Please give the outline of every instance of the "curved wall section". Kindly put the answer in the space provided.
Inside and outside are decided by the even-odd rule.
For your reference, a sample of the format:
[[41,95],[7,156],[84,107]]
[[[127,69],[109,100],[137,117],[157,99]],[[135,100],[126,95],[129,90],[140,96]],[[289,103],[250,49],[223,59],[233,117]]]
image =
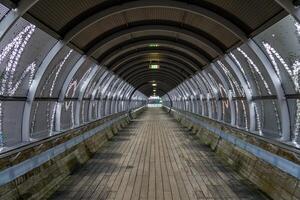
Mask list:
[[[190,78],[168,93],[173,102],[173,107],[217,120],[261,136],[289,144],[299,148],[300,144],[300,106],[299,83],[300,62],[299,58],[300,46],[300,24],[290,15],[289,15],[248,41],[224,55]],[[165,95],[163,98],[165,106],[169,106],[169,98]]]
[[[147,97],[137,90],[130,101],[127,94],[134,89],[131,85],[127,83],[109,71],[103,66],[98,65],[95,61],[83,55],[70,47],[65,46],[56,54],[40,78],[37,72],[45,58],[57,44],[57,40],[24,19],[20,17],[3,37],[0,44],[0,153],[21,145],[36,141],[102,118],[106,116],[125,111],[145,105]],[[39,83],[36,87],[35,96],[29,114],[24,108],[29,102],[28,96],[29,88],[36,83],[35,79],[40,79]],[[24,127],[29,127],[29,136],[24,131]],[[29,124],[24,124],[27,120],[22,119],[29,116]],[[4,6],[1,10],[5,11]]]

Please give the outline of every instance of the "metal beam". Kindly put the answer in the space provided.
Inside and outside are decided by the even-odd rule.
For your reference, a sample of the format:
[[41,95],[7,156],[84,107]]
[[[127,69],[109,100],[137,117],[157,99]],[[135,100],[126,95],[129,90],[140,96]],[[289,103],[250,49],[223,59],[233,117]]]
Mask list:
[[[179,62],[179,60],[172,60],[166,57],[162,57],[161,59],[160,57],[160,63],[163,64],[171,66],[176,66],[178,70],[182,71],[180,72],[188,76],[194,74],[194,71],[193,71],[186,67],[187,66],[183,63]],[[136,58],[131,61],[126,63],[126,65],[130,65],[129,64],[132,66],[141,65],[147,63],[149,63],[149,59],[143,57],[142,59],[140,58]],[[120,69],[115,70],[115,73],[120,75],[126,71],[127,71],[127,69],[123,67],[119,68]]]
[[[109,54],[100,61],[103,63],[108,63],[112,60],[129,51],[140,49],[146,49],[144,48],[153,49],[159,49],[161,48],[166,49],[175,50],[179,52],[182,52],[192,57],[200,63],[208,64],[210,62],[208,58],[200,54],[195,50],[187,46],[181,44],[177,42],[163,41],[164,40],[157,41],[149,40],[145,40],[143,41],[135,42],[128,45],[122,46],[122,48],[120,48],[114,51],[110,51],[110,54]],[[148,45],[154,43],[159,45],[159,47],[148,47],[150,46]]]
[[182,47],[182,48],[186,48],[190,49],[204,57],[210,60],[214,59],[209,55],[196,43],[184,40],[180,38],[175,38],[171,36],[162,35],[154,34],[150,34],[152,35],[142,36],[134,36],[136,37],[129,39],[131,40],[124,40],[120,42],[118,41],[114,41],[117,43],[110,43],[108,48],[106,48],[106,51],[101,51],[101,53],[100,54],[98,50],[97,52],[98,54],[96,55],[98,60],[101,60],[112,53],[109,53],[115,51],[119,49],[123,49],[123,47],[131,44],[134,43],[144,42],[149,41],[149,44],[156,43],[167,44],[174,44],[174,46],[178,45]]
[[152,75],[159,74],[163,74],[169,77],[173,78],[173,79],[178,81],[181,82],[185,80],[185,77],[181,77],[180,74],[177,74],[171,71],[162,69],[163,68],[153,71],[152,71],[147,68],[146,69],[136,70],[136,71],[129,74],[128,75],[127,77],[124,77],[124,80],[131,80],[131,78],[139,77],[141,75],[148,74]]
[[143,25],[134,27],[130,28],[127,28],[114,34],[110,35],[107,37],[102,39],[88,50],[87,51],[87,55],[91,56],[100,48],[106,44],[115,40],[128,34],[144,32],[146,33],[149,31],[154,31],[158,32],[160,31],[166,33],[179,34],[183,36],[195,39],[201,44],[205,46],[218,55],[222,55],[224,53],[222,49],[216,44],[214,43],[204,36],[198,34],[188,30],[178,27],[171,26],[165,25]]
[[133,59],[140,56],[145,56],[149,57],[150,54],[159,54],[163,55],[160,57],[164,57],[166,55],[173,58],[178,60],[178,59],[182,62],[183,62],[188,66],[195,71],[197,71],[200,69],[198,65],[189,59],[179,54],[178,53],[161,50],[144,50],[146,51],[141,51],[133,53],[134,54],[127,55],[124,57],[119,59],[118,62],[112,64],[109,67],[110,70],[114,71],[120,66],[122,66],[122,64],[131,59]]
[[0,42],[4,36],[10,29],[20,17],[22,17],[33,5],[39,1],[37,0],[20,0],[17,5],[17,8],[11,9],[0,22]]
[[247,34],[236,25],[224,17],[220,15],[215,12],[199,6],[186,3],[185,2],[160,0],[161,1],[146,0],[144,1],[137,1],[125,3],[102,10],[92,15],[87,17],[87,18],[80,22],[74,27],[70,30],[69,30],[65,36],[66,39],[69,40],[73,38],[83,31],[85,30],[94,24],[104,19],[112,16],[118,14],[123,13],[127,11],[144,8],[167,8],[180,10],[195,14],[195,15],[199,15],[209,19],[217,23],[221,26],[228,30],[241,40],[246,42],[247,38]]
[[[122,72],[124,73],[117,74],[121,77],[122,77],[126,76],[132,72],[136,71],[134,70],[146,69],[150,70],[149,67],[149,62],[143,62],[143,63],[135,65],[125,65],[127,66],[125,67],[130,66],[129,68],[130,69]],[[165,63],[163,63],[159,62],[160,67],[161,68],[157,70],[164,69],[166,69],[172,72],[175,72],[179,74],[185,79],[189,78],[189,75],[183,72],[179,67]]]
[[292,0],[275,0],[276,2],[290,14],[299,22],[300,22],[300,9],[299,5],[297,8],[293,3]]

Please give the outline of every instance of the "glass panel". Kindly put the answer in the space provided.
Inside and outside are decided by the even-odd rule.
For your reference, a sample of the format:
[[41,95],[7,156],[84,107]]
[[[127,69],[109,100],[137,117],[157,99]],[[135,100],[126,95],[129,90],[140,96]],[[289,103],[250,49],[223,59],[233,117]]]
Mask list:
[[0,114],[0,130],[1,128],[0,137],[0,147],[16,145],[17,143],[21,142],[22,137],[21,136],[22,115],[23,114],[16,114],[19,113],[23,113],[24,105],[25,103],[20,101],[16,101],[16,102],[12,101],[9,101],[5,102],[0,102],[1,107]]
[[243,74],[246,74],[248,84],[252,84],[250,88],[254,96],[264,96],[276,94],[271,80],[263,65],[260,61],[256,55],[248,46],[248,45],[245,44],[233,51],[231,55],[232,55],[233,59],[239,67],[241,69],[242,69]]
[[248,130],[249,124],[249,115],[248,104],[246,100],[236,100],[234,101],[236,112],[236,124],[238,127],[245,128],[247,130]]
[[63,84],[68,74],[75,64],[76,62],[79,58],[80,54],[79,54],[68,47],[64,47],[55,57],[48,67],[41,81],[37,91],[37,96],[42,97],[58,97]]
[[88,118],[89,100],[83,100],[81,105],[80,118],[80,124],[83,124],[88,122],[89,121]]
[[55,114],[56,110],[57,102],[53,101],[37,101],[33,102],[33,110],[31,118],[31,123],[30,130],[32,139],[33,138],[42,138],[50,135],[53,133],[55,125]]
[[69,100],[65,101],[62,107],[61,114],[61,129],[64,130],[71,128],[75,126],[75,111],[76,101],[67,101]]
[[0,58],[0,68],[1,78],[0,95],[9,96],[26,96],[29,87],[39,66],[50,49],[55,44],[56,40],[36,27],[25,20],[21,18],[16,23],[9,31],[4,37],[0,44],[1,49]]
[[245,96],[243,88],[241,86],[241,82],[240,84],[239,80],[236,75],[226,61],[223,58],[221,59],[215,63],[218,68],[220,72],[223,76],[225,81],[226,81],[229,88],[232,92],[232,96],[235,97],[241,97]]
[[256,131],[260,134],[264,133],[263,134],[268,137],[279,137],[281,133],[281,125],[279,116],[278,109],[277,101],[273,100],[256,100],[255,102],[256,122],[257,126],[256,127]]
[[74,76],[68,87],[67,91],[65,96],[69,98],[76,98],[79,96],[79,92],[82,85],[88,77],[88,76],[92,70],[92,69],[94,65],[90,60],[87,60],[79,69],[75,75]]
[[300,70],[300,63],[299,59],[300,55],[300,25],[293,17],[289,15],[278,22],[266,30],[255,37],[254,39],[257,43],[262,49],[269,58],[272,63],[276,73],[278,77],[282,80],[282,84],[287,94],[288,93],[295,93],[295,91],[299,92],[299,82],[298,78]]
[[1,4],[0,5],[0,22],[2,20],[4,16],[8,13],[9,9],[5,6]]
[[[254,38],[256,42],[266,54],[271,62],[276,73],[279,78],[284,89],[286,94],[300,93],[299,81],[300,73],[300,25],[290,14]],[[290,113],[291,121],[292,139],[293,137],[294,143],[297,139],[300,131],[300,99],[295,100],[289,100],[288,104]]]

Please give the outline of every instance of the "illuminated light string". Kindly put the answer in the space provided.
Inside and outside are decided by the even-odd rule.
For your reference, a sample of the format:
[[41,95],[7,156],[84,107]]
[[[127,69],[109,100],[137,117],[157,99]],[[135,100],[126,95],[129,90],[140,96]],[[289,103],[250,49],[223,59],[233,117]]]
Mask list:
[[[219,87],[219,83],[218,85],[216,81],[210,73],[208,73],[209,78],[211,79],[213,84],[214,84],[215,87],[213,88],[219,88],[220,93],[221,91],[221,89]],[[224,117],[225,116],[225,112],[222,108],[222,116]],[[214,103],[216,103],[215,100]],[[226,91],[225,93],[227,94]]]
[[[68,101],[64,101],[65,109],[67,112],[71,106],[71,127],[74,127],[75,123],[74,114],[74,102],[72,101],[66,102]],[[65,95],[68,96],[74,97],[76,92],[77,84],[77,80],[72,80],[74,81],[71,81],[69,85]],[[70,96],[69,94],[71,90],[72,92],[72,93]],[[70,89],[74,88],[73,89],[73,90]]]
[[[237,49],[246,59],[249,64],[253,67],[255,71],[259,76],[263,83],[266,89],[268,94],[271,95],[272,95],[271,89],[270,88],[268,84],[263,76],[261,72],[254,62],[253,61],[241,48],[237,48]],[[258,131],[261,135],[262,133],[262,129],[261,131],[262,124],[261,119],[258,113],[258,110],[256,102],[254,102],[254,106],[256,114],[257,125]],[[281,126],[278,111],[276,105],[274,101],[272,101],[276,118],[278,131],[280,132],[281,130]]]
[[[47,78],[44,85],[43,86],[39,95],[41,97],[45,90],[46,91],[48,85],[53,76],[54,76],[53,80],[52,80],[49,92],[49,97],[52,97],[53,95],[54,87],[56,84],[57,79],[60,73],[62,68],[69,57],[73,51],[74,50],[69,50],[69,51],[64,58],[60,61],[58,65],[56,65],[50,74]],[[51,110],[51,104],[52,103],[48,102],[46,108],[46,116],[47,128],[49,129],[50,135],[53,133],[55,113],[57,104],[56,102]],[[37,112],[40,104],[41,103],[37,102],[33,113],[33,119],[31,123],[31,133],[33,133],[35,128],[36,122],[36,118]],[[52,109],[52,113],[51,111]]]
[[[0,56],[0,64],[2,64],[5,59],[9,57],[8,61],[3,72],[1,79],[0,95],[3,96],[5,95],[12,96],[14,95],[21,84],[27,76],[29,74],[28,86],[30,86],[32,82],[34,74],[35,74],[36,66],[35,62],[31,63],[24,71],[21,75],[17,82],[13,84],[14,80],[14,76],[22,54],[29,40],[33,34],[35,30],[35,26],[31,24],[27,26],[13,38],[11,42],[6,45],[1,51]],[[0,102],[0,147],[3,147],[5,143],[4,139],[3,128],[3,104],[4,103]]]
[[221,61],[217,61],[218,65],[219,64],[226,75],[231,87],[233,90],[234,96],[236,96],[235,90],[237,91],[238,95],[244,96],[244,91],[240,88],[238,83],[235,79],[231,73],[225,66]]
[[[91,71],[92,67],[90,67],[84,74],[78,82],[76,79],[71,81],[66,91],[66,92],[65,96],[73,98],[75,96],[76,92],[80,86],[85,80],[88,76]],[[75,125],[74,107],[74,102],[72,101],[66,102],[66,101],[64,102],[65,110],[68,111],[70,107],[71,109],[70,108],[71,114],[71,127],[72,129]]]
[[[239,69],[241,71],[244,78],[248,87],[251,97],[253,93],[252,88],[248,79],[244,70],[239,61],[232,52],[231,54],[230,52],[231,57],[233,58]],[[247,116],[245,102],[243,101],[241,101],[243,110],[245,112],[243,112],[245,127],[246,130],[248,130],[248,118]],[[238,106],[236,106],[237,110],[237,115],[239,111]],[[237,105],[237,102],[236,103]]]
[[[273,48],[270,44],[266,42],[262,42],[263,45],[266,50],[267,53],[270,58],[275,70],[278,77],[281,78],[281,73],[280,75],[279,67],[275,59],[279,60],[280,63],[289,75],[294,85],[294,86],[296,93],[300,92],[299,82],[300,70],[300,62],[299,60],[295,60],[295,62],[291,65],[291,69],[289,66],[285,61],[281,55],[277,52],[275,48]],[[294,131],[294,135],[293,142],[296,143],[299,135],[300,125],[300,101],[298,98],[296,101],[296,108],[297,106],[296,113],[295,124]],[[297,22],[295,22],[296,33],[299,38],[300,35],[300,24]]]
[[[234,96],[236,96],[235,91],[236,88],[238,95],[243,96],[245,95],[245,91],[240,88],[238,83],[234,77],[231,73],[220,60],[216,62],[220,65],[226,76],[232,89]],[[244,113],[245,127],[247,130],[248,128],[247,121],[247,117]],[[235,103],[235,109],[238,115],[238,105],[236,101]],[[243,105],[243,110],[246,114],[245,105]],[[243,101],[242,104],[244,104]],[[233,86],[235,85],[236,87]]]
[[252,96],[252,91],[250,83],[243,68],[238,60],[233,53],[230,53],[231,57],[233,58],[237,65],[239,69],[242,73],[247,85],[249,90]]

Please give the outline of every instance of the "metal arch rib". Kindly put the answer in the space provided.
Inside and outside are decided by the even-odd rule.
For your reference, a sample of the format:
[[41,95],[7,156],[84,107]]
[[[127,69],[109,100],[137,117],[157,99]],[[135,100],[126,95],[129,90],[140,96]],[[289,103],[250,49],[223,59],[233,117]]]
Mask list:
[[[189,69],[185,67],[182,63],[177,62],[176,60],[172,60],[167,58],[161,58],[160,61],[160,63],[164,63],[170,65],[177,66],[179,70],[180,68],[182,71],[183,72],[188,75],[192,75],[195,73]],[[132,66],[140,64],[147,62],[149,62],[149,59],[144,58],[142,59],[136,58],[136,60],[132,61],[131,61],[125,64],[131,64]],[[118,74],[122,74],[122,73],[127,70],[124,68],[120,68],[114,71],[116,72],[114,73]]]
[[106,18],[123,12],[137,9],[142,8],[150,8],[155,7],[176,9],[188,12],[205,17],[217,23],[228,30],[241,40],[246,42],[247,38],[246,33],[237,26],[227,19],[220,15],[212,11],[202,7],[181,2],[175,1],[168,1],[162,0],[158,1],[150,0],[145,1],[139,1],[122,4],[118,6],[114,6],[104,10],[102,10],[88,17],[79,23],[65,34],[65,41],[69,42],[71,40],[81,32],[97,22]]
[[60,126],[61,122],[61,111],[62,107],[66,92],[71,81],[74,76],[79,69],[86,60],[86,56],[81,56],[75,64],[71,71],[69,73],[63,84],[62,88],[59,94],[59,98],[58,103],[56,109],[55,116],[55,131],[59,131],[61,130]]
[[182,28],[178,28],[173,26],[163,25],[140,25],[142,26],[138,26],[130,28],[125,29],[109,36],[105,38],[104,38],[93,46],[88,50],[87,51],[87,55],[91,56],[100,48],[105,44],[121,37],[128,34],[133,33],[149,31],[154,31],[152,30],[166,32],[177,33],[196,39],[202,44],[209,48],[211,50],[218,55],[222,55],[224,53],[223,50],[214,43],[205,37],[188,30],[186,30]]
[[[224,86],[228,93],[227,96],[228,96],[228,100],[230,105],[230,110],[231,112],[230,111],[231,121],[231,125],[234,126],[236,122],[236,112],[233,100],[232,99],[232,95],[230,93],[230,88],[224,77],[216,66],[216,65],[212,63],[212,65],[211,63],[212,69],[220,80]],[[218,119],[221,120],[221,119],[222,118]]]
[[7,33],[17,20],[25,14],[30,8],[36,4],[39,0],[20,0],[22,1],[18,2],[18,7],[15,9],[11,9],[1,21],[0,24],[0,40],[2,40],[2,39],[6,33]]
[[[131,65],[129,67],[127,67],[131,69],[125,71],[124,73],[118,75],[121,77],[127,77],[127,75],[129,75],[134,72],[142,70],[145,71],[145,70],[149,70],[148,63],[143,63],[145,64]],[[163,70],[167,70],[171,73],[177,72],[175,73],[177,74],[184,80],[190,77],[188,76],[180,71],[181,70],[178,70],[177,66],[166,64],[159,64],[163,67],[157,71]]]
[[142,74],[149,73],[153,74],[160,73],[165,73],[169,74],[169,76],[173,78],[178,80],[183,81],[185,80],[185,77],[181,75],[166,69],[161,69],[158,71],[154,72],[150,71],[146,68],[146,69],[135,70],[137,71],[130,73],[128,73],[128,77],[126,73],[126,76],[122,77],[124,80],[130,79],[135,76],[138,76]]
[[235,74],[240,82],[243,89],[244,90],[247,101],[249,113],[249,129],[250,131],[254,131],[256,126],[255,112],[254,108],[254,104],[252,100],[252,95],[250,89],[251,88],[248,88],[247,84],[244,78],[242,73],[239,68],[234,62],[231,57],[228,56],[230,55],[225,55],[224,59],[232,69]]
[[287,101],[285,98],[285,93],[280,80],[277,75],[268,57],[266,56],[262,50],[253,40],[249,39],[248,44],[249,46],[252,50],[258,57],[263,64],[263,65],[269,76],[276,91],[278,105],[280,109],[281,121],[281,125],[282,135],[281,140],[286,141],[290,141],[291,139],[290,124],[290,118],[288,106]]
[[109,68],[113,71],[117,69],[117,68],[125,62],[131,59],[133,59],[140,56],[145,55],[149,55],[149,53],[159,53],[164,55],[168,55],[170,57],[176,58],[181,60],[186,64],[196,71],[200,69],[199,68],[193,61],[188,60],[184,57],[178,54],[173,52],[163,51],[151,50],[147,50],[149,51],[141,51],[137,53],[132,54],[129,56],[125,58],[114,64],[114,66]]
[[80,113],[82,102],[82,100],[84,96],[86,90],[90,82],[97,73],[97,71],[103,70],[105,70],[97,65],[95,65],[92,70],[88,77],[87,77],[86,81],[85,81],[80,89],[80,91],[77,102],[76,101],[75,112],[75,125],[78,126],[79,126],[80,122]]
[[[129,84],[134,85],[138,83],[143,81],[146,82],[150,81],[154,79],[157,79],[156,82],[159,80],[161,81],[163,80],[167,80],[171,83],[170,84],[172,83],[173,87],[175,87],[181,83],[177,81],[175,81],[175,80],[168,77],[167,79],[166,76],[158,75],[160,74],[154,75],[149,76],[149,73],[148,75],[144,75],[139,77],[138,79],[130,80],[130,82],[128,81]],[[148,77],[149,79],[149,80],[147,79]]]
[[53,59],[62,48],[63,48],[64,44],[62,41],[58,41],[52,48],[44,59],[36,73],[31,85],[30,85],[27,97],[27,100],[24,106],[23,116],[22,123],[22,142],[26,142],[30,141],[30,127],[29,129],[30,124],[30,120],[31,110],[34,98],[39,84],[48,66]]
[[119,60],[128,56],[133,55],[137,53],[145,53],[149,52],[149,56],[151,57],[151,55],[156,54],[164,55],[168,55],[170,54],[175,55],[182,60],[185,60],[186,63],[192,65],[190,66],[194,66],[195,70],[203,69],[201,68],[205,65],[198,59],[197,59],[188,53],[186,52],[181,51],[175,48],[159,48],[153,49],[149,48],[145,47],[147,48],[134,49],[136,48],[131,49],[127,49],[130,51],[126,51],[125,49],[125,52],[118,55],[117,56],[119,57],[114,57],[114,56],[106,62],[102,63],[107,66],[112,66]]
[[291,0],[275,0],[275,2],[276,2],[290,14],[299,22],[300,22],[300,9],[295,7],[292,2]]
[[[193,57],[200,62],[204,62],[204,64],[208,64],[209,63],[209,59],[206,57],[200,54],[195,50],[188,47],[184,45],[182,45],[178,43],[167,41],[156,41],[154,42],[158,42],[159,45],[164,48],[173,48],[176,50],[181,51]],[[135,49],[137,48],[141,48],[148,47],[148,44],[152,44],[150,43],[154,41],[148,40],[144,40],[146,41],[135,42],[137,43],[132,43],[126,46],[123,46],[123,48],[112,52],[110,54],[103,58],[103,63],[107,63],[105,62],[111,60],[117,57],[122,54]]]

